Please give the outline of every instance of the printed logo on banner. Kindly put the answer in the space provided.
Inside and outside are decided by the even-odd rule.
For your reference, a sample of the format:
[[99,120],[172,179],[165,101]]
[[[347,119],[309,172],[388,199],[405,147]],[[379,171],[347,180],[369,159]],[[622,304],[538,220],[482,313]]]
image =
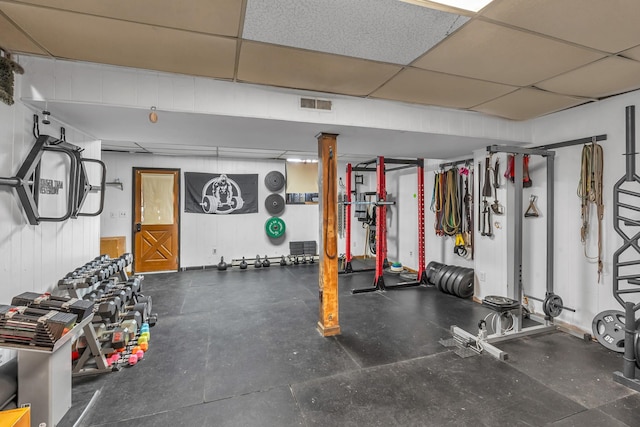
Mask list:
[[185,206],[185,212],[213,214],[252,213],[258,212],[257,203],[257,175],[253,174],[234,175],[228,174],[210,174],[185,172],[185,185],[186,189]]
[[235,181],[229,178],[224,174],[219,175],[221,176],[212,179],[205,184],[202,191],[202,201],[200,204],[205,213],[219,213],[223,214],[232,212],[243,207],[244,203],[241,189]]

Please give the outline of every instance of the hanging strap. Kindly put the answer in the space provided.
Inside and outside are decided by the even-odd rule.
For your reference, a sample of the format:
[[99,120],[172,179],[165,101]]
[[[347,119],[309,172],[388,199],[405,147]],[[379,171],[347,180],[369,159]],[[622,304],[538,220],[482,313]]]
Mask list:
[[[597,259],[598,267],[598,283],[599,283],[603,267],[602,258],[602,224],[604,212],[603,195],[603,151],[601,146],[594,139],[592,143],[584,146],[582,150],[580,179],[577,192],[578,195],[581,199],[581,209],[582,225],[580,234],[584,250],[585,258],[594,260]],[[597,244],[598,252],[597,257],[592,257],[588,255],[586,246],[588,235],[590,219],[590,205],[595,203],[597,212],[598,224],[598,240]]]
[[454,235],[458,233],[459,229],[460,221],[458,205],[457,177],[458,173],[456,168],[446,171],[446,189],[443,208],[444,212],[442,219],[442,230],[447,235]]

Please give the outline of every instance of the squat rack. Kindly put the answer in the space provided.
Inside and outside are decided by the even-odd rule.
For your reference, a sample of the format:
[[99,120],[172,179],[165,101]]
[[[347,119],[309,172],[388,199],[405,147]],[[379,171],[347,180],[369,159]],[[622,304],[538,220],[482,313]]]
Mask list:
[[[375,159],[360,163],[354,167],[347,163],[346,178],[347,182],[346,187],[347,195],[345,220],[346,232],[346,260],[344,273],[349,273],[354,271],[352,267],[351,240],[351,205],[357,203],[352,201],[351,180],[352,172],[376,172],[377,187],[376,194],[376,201],[372,202],[376,207],[376,258],[375,275],[372,287],[352,290],[354,294],[418,286],[427,283],[424,252],[425,240],[424,213],[424,159],[414,159],[416,160],[388,158],[380,156]],[[396,203],[387,201],[386,182],[386,172],[394,171],[412,167],[417,167],[418,229],[418,270],[416,280],[398,283],[393,285],[385,285],[384,278],[384,267],[388,265],[387,250],[386,207]],[[387,164],[401,165],[386,170]]]

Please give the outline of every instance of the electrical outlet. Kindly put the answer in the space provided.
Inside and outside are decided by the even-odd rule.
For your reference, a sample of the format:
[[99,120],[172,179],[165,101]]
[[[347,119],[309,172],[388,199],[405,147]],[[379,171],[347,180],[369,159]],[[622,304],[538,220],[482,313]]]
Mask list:
[[217,252],[217,249],[215,248],[214,249],[213,247],[212,252],[214,256]]
[[410,251],[409,254],[410,257],[414,256],[413,255],[413,251]]
[[479,272],[478,275],[479,281],[485,282],[484,281],[486,280],[486,276],[485,272]]
[[122,218],[126,218],[127,216],[126,211],[120,211],[119,213],[119,217]]

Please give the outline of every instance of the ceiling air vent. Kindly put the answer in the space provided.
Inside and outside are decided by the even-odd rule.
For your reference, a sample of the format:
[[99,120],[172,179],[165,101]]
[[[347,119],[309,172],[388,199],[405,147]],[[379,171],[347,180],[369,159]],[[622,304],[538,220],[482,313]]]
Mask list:
[[332,102],[327,100],[316,100],[316,109],[322,110],[331,111],[332,107]]
[[331,111],[332,107],[332,101],[309,98],[300,98],[300,107],[306,109],[314,109],[326,111]]

